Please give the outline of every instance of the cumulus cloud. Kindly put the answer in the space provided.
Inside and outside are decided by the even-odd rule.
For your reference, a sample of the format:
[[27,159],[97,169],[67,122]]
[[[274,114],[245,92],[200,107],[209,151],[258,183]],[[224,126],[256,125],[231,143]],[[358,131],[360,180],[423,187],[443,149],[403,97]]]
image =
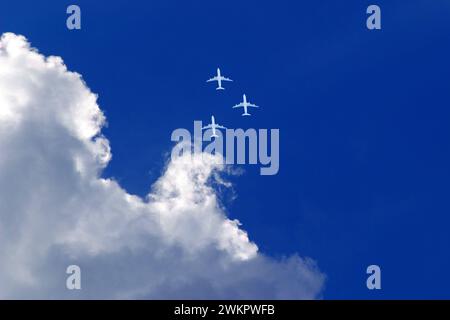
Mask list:
[[[184,156],[170,162],[145,199],[128,194],[115,180],[101,178],[102,171],[111,159],[110,143],[101,133],[105,118],[96,101],[98,97],[91,92],[79,74],[68,71],[60,57],[45,57],[32,48],[24,37],[9,33],[1,35],[0,47],[0,298],[263,298],[310,299],[320,296],[324,278],[312,260],[297,256],[276,260],[261,254],[237,221],[228,219],[217,198],[217,194],[210,181],[225,169],[214,155]],[[66,267],[71,264],[80,265],[82,272],[82,290],[66,290]]]

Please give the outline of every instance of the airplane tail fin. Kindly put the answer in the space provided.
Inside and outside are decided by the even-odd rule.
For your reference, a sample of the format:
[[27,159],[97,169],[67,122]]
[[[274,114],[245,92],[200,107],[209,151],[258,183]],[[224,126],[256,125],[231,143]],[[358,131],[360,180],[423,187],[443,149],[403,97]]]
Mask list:
[[243,113],[242,116],[250,116],[252,114],[247,113]]
[[225,88],[221,87],[217,87],[216,90],[225,90]]

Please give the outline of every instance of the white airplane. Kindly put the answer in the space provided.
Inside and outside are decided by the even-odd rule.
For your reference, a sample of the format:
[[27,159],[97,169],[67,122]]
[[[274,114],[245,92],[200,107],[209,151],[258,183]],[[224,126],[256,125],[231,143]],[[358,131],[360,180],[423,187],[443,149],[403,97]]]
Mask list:
[[206,82],[210,82],[217,81],[218,83],[218,88],[217,86],[216,90],[224,90],[226,89],[222,87],[222,81],[234,81],[230,79],[222,76],[221,73],[220,69],[218,67],[217,72],[217,76],[214,77],[206,81]]
[[218,138],[218,135],[216,133],[216,129],[226,129],[226,127],[220,125],[215,123],[215,119],[214,116],[211,116],[211,124],[208,125],[204,127],[202,127],[202,130],[208,129],[212,129],[212,136],[210,137]]
[[247,101],[247,98],[245,94],[243,96],[243,102],[240,103],[232,107],[233,108],[237,108],[241,107],[244,108],[244,114],[243,112],[242,116],[250,116],[250,114],[248,112],[248,107],[251,107],[258,108],[260,107]]

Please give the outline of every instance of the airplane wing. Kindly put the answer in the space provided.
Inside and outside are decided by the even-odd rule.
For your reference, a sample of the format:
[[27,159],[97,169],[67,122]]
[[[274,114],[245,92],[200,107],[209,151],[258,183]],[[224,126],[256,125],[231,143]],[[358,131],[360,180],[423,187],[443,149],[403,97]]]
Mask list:
[[206,81],[207,82],[218,81],[218,77],[216,77],[218,76],[214,77]]
[[212,127],[210,123],[209,125],[202,127],[202,130],[213,128]]
[[243,107],[243,104],[241,103],[239,104],[238,104],[232,107],[232,108],[236,108]]
[[223,129],[228,129],[225,127],[220,125],[216,125],[216,128]]
[[224,77],[222,77],[222,80],[225,81],[231,81],[231,82],[234,80]]
[[254,104],[249,103],[248,106],[251,107],[259,108],[260,107]]

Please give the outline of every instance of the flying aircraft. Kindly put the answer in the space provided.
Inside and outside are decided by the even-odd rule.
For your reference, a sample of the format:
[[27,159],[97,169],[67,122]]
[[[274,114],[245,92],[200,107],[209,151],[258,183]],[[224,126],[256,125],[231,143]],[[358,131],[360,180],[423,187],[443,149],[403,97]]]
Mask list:
[[234,81],[230,79],[222,76],[221,73],[220,69],[218,67],[217,72],[217,76],[214,77],[206,81],[206,82],[210,82],[217,81],[218,83],[218,88],[217,86],[216,90],[224,90],[226,89],[222,87],[222,81]]
[[218,138],[218,135],[216,133],[216,129],[226,129],[226,127],[220,125],[215,123],[215,119],[214,116],[211,116],[211,124],[208,125],[204,127],[202,127],[202,130],[208,129],[212,129],[212,133],[211,137]]
[[247,98],[245,94],[243,96],[243,102],[240,103],[232,107],[233,108],[237,108],[241,107],[244,108],[244,114],[243,112],[242,116],[250,116],[250,114],[248,112],[248,107],[251,107],[258,108],[260,107],[247,101]]

